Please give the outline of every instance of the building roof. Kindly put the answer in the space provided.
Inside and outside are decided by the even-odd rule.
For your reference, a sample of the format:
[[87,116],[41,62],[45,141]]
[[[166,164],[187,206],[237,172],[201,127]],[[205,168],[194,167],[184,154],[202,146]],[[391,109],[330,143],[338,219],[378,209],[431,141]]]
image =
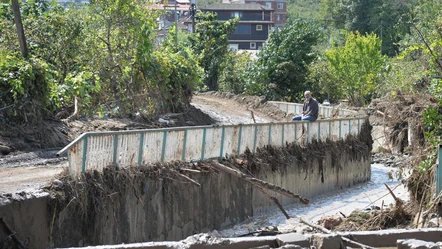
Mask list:
[[258,4],[237,4],[231,3],[227,4],[219,3],[217,4],[213,4],[209,6],[205,6],[200,8],[203,10],[266,10],[270,11],[274,9]]

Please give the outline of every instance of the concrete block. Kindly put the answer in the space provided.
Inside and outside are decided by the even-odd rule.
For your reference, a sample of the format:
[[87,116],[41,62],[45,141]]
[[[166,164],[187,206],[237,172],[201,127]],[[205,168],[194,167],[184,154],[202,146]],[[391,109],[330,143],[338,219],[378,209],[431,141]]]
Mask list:
[[302,234],[298,233],[288,233],[290,234],[285,234],[276,236],[276,241],[279,247],[287,245],[298,245],[302,247],[310,247],[310,242],[308,238]]
[[426,241],[435,242],[442,241],[442,229],[436,228],[425,228],[423,229],[393,229],[377,231],[367,231],[345,232],[339,232],[338,235],[345,236],[349,236],[355,240],[361,243],[374,247],[393,247],[397,245],[397,240],[416,239]]
[[343,248],[342,245],[342,241],[341,236],[334,234],[329,234],[331,235],[325,234],[316,234],[312,236],[312,240],[313,246],[314,246],[319,249],[336,249]]
[[281,249],[301,249],[306,247],[302,247],[298,245],[285,245],[281,247],[278,248]]
[[436,249],[440,248],[436,243],[430,242],[414,239],[409,239],[405,240],[398,240],[397,243],[397,248],[400,249]]

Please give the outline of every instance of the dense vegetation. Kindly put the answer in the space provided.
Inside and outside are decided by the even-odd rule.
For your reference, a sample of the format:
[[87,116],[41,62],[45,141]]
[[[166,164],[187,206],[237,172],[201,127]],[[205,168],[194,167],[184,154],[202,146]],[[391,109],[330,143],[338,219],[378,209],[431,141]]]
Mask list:
[[79,103],[79,113],[85,115],[112,111],[117,116],[152,116],[159,112],[172,111],[182,111],[189,103],[192,92],[201,82],[201,71],[192,50],[187,47],[176,47],[169,36],[161,46],[156,46],[156,19],[158,14],[148,10],[140,0],[96,0],[87,5],[64,9],[54,2],[40,1],[21,2],[21,9],[23,24],[30,57],[25,59],[21,56],[10,4],[2,3],[0,11],[0,87],[2,96],[0,102],[2,120],[11,123],[38,121],[43,117],[56,114],[63,108],[72,107],[75,102]]
[[[410,93],[419,92],[430,93],[439,98],[442,92],[438,75],[442,73],[441,51],[441,15],[442,5],[441,1],[411,0],[402,1],[390,0],[290,0],[288,8],[289,21],[285,27],[272,33],[268,41],[259,52],[255,60],[249,53],[238,53],[228,50],[228,36],[235,28],[237,21],[219,22],[214,14],[199,14],[196,32],[192,34],[179,33],[178,39],[172,35],[167,36],[161,45],[157,45],[157,26],[156,19],[160,13],[148,10],[143,0],[96,0],[87,5],[63,8],[52,2],[39,0],[21,2],[21,11],[30,57],[24,59],[20,53],[12,11],[8,0],[0,6],[0,81],[1,97],[0,104],[2,119],[11,122],[26,122],[47,115],[53,115],[66,108],[73,114],[72,107],[77,100],[80,107],[80,114],[88,116],[107,111],[123,117],[145,116],[149,117],[165,111],[180,111],[188,105],[193,90],[220,90],[243,94],[264,96],[272,100],[300,101],[304,90],[311,90],[320,101],[327,99],[334,102],[344,98],[356,105],[368,104],[372,98],[395,92]],[[432,112],[433,117],[438,114],[437,110]]]

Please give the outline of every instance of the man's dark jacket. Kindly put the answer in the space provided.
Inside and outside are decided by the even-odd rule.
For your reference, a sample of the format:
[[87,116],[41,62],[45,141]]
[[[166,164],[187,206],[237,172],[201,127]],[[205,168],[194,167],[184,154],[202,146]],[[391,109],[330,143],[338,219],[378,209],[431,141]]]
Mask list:
[[313,116],[314,119],[311,121],[315,121],[318,117],[319,107],[318,103],[315,99],[311,97],[309,100],[305,100],[304,102],[303,109],[303,115],[306,116]]

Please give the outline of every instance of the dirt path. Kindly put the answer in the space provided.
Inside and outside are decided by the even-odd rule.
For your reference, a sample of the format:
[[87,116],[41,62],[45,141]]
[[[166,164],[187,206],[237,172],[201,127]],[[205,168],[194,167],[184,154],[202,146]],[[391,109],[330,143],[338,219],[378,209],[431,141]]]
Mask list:
[[13,193],[24,191],[31,191],[39,188],[43,185],[47,184],[63,171],[63,167],[55,167],[33,167],[15,168],[11,168],[1,169],[0,174],[0,194]]
[[26,153],[0,158],[0,194],[11,193],[34,190],[39,188],[43,185],[46,184],[56,177],[56,175],[61,173],[68,165],[66,156],[58,158],[55,156],[56,150],[51,150],[49,151],[39,151]]
[[275,118],[258,111],[253,110],[253,114],[255,119],[255,122],[252,117],[252,109],[242,104],[237,103],[234,99],[228,99],[220,98],[209,95],[195,95],[192,99],[192,105],[201,110],[205,113],[209,115],[214,119],[220,124],[250,124],[256,122],[257,123],[261,123],[278,122],[279,120]]

